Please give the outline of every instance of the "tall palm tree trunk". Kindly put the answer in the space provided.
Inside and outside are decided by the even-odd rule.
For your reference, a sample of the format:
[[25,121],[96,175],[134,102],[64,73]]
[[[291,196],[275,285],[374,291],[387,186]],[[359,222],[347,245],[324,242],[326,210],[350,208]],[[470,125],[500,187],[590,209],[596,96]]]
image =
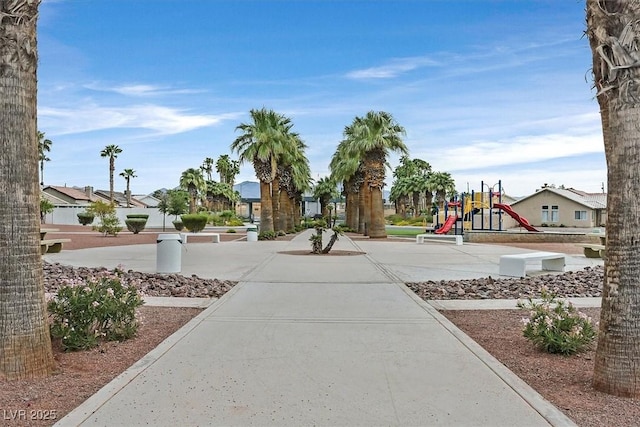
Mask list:
[[0,111],[0,141],[2,148],[0,159],[0,255],[0,275],[2,282],[0,289],[0,379],[9,380],[39,377],[49,375],[54,367],[44,293],[42,260],[40,253],[40,233],[38,162],[39,155],[36,120],[37,113],[36,82],[37,55],[36,50],[36,21],[39,2],[4,2],[0,3],[0,14],[2,21],[0,28]]
[[368,190],[365,185],[366,184],[362,183],[358,195],[358,224],[357,229],[360,234],[366,235],[367,220],[368,204],[368,196],[367,198]]
[[351,222],[349,226],[352,230],[358,230],[359,218],[360,209],[359,196],[359,192],[355,192],[357,193],[352,193],[351,198],[351,202],[348,208],[351,213]]
[[272,202],[272,209],[273,223],[274,231],[280,231],[280,192],[281,194],[280,185],[280,178],[276,175],[271,184],[272,196],[271,200]]
[[110,169],[109,167],[110,173],[110,203],[113,204],[114,202],[114,179],[115,165],[115,161],[113,155],[110,158]]
[[279,210],[278,215],[277,226],[278,230],[288,231],[289,229],[287,226],[287,219],[290,213],[290,209],[288,203],[289,198],[286,191],[282,190],[279,193]]
[[[640,106],[637,101],[639,95],[638,82],[640,75],[635,59],[638,38],[637,23],[640,18],[640,3],[627,1],[609,2],[587,0],[587,29],[593,54],[593,69],[601,115],[605,152],[608,168],[607,223],[607,235],[605,265],[600,322],[593,379],[593,385],[598,390],[615,395],[636,398],[640,397],[640,322],[640,258],[638,254],[640,227],[640,152],[639,148],[640,132],[636,124],[640,122]],[[613,66],[620,68],[616,71],[612,70]]]
[[380,187],[371,187],[370,194],[370,224],[368,228],[368,233],[370,238],[387,238],[387,235],[385,227],[384,212],[384,204],[382,190]]
[[260,181],[261,208],[260,219],[260,232],[273,232],[274,228],[273,219],[272,202],[271,183],[264,181]]

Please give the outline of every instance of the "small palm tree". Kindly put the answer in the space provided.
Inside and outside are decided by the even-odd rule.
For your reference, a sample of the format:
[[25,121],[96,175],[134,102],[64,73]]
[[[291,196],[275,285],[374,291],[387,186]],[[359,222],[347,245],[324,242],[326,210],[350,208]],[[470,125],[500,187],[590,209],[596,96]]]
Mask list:
[[198,193],[206,189],[206,184],[201,169],[189,168],[183,172],[180,178],[180,187],[184,188],[190,194],[189,213],[196,213],[196,202]]
[[328,208],[330,201],[334,198],[338,196],[337,186],[336,186],[335,182],[328,177],[323,177],[318,180],[313,190],[313,197],[320,201],[321,213],[324,218],[328,218],[327,223],[331,226],[330,212]]
[[129,208],[131,204],[130,179],[137,177],[137,175],[135,175],[135,171],[132,169],[124,169],[124,171],[120,173],[120,176],[124,177],[126,181],[127,204],[127,208]]
[[122,151],[122,149],[116,145],[107,145],[100,153],[101,157],[109,157],[109,165],[110,187],[110,201],[112,205],[114,202],[114,181],[115,163],[115,159]]
[[46,156],[46,152],[50,152],[52,143],[51,139],[45,139],[45,133],[38,131],[37,135],[38,135],[39,160],[40,164],[40,172],[41,178],[40,185],[43,186],[44,184],[44,162],[47,162],[51,160],[50,158]]

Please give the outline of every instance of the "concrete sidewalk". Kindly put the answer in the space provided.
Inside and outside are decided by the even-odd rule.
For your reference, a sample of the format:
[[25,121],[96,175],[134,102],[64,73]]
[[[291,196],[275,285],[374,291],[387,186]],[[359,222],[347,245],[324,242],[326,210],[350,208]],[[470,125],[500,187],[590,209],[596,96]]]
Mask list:
[[[414,244],[366,241],[354,242],[344,236],[336,243],[335,250],[362,250],[366,256],[295,256],[277,252],[310,248],[308,230],[289,242],[187,244],[188,260],[183,259],[183,275],[202,270],[202,277],[236,278],[242,282],[132,367],[59,422],[60,426],[93,425],[225,425],[311,425],[344,426],[367,425],[519,426],[574,425],[566,417],[401,283],[408,277],[423,277],[430,265],[442,273],[438,279],[496,276],[498,255],[523,250],[483,245]],[[73,262],[103,265],[117,261],[115,253],[105,250],[64,251],[59,255],[74,252]],[[127,258],[127,268],[149,269],[149,249],[119,247],[121,260]],[[125,257],[124,250],[139,251],[139,258]],[[569,265],[592,264],[576,258]],[[49,260],[65,262],[57,255]]]

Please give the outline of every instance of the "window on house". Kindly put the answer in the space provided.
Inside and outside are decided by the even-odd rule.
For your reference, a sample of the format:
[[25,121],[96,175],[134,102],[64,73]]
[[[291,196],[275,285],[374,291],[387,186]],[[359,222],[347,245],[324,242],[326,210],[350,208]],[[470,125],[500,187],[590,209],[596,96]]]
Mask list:
[[575,220],[579,220],[583,221],[587,220],[587,212],[585,211],[575,211]]
[[555,205],[551,207],[551,222],[555,223],[558,222],[559,222],[559,210],[558,206],[555,206]]
[[549,214],[548,205],[543,205],[542,208],[541,222],[544,223],[548,223],[549,221]]

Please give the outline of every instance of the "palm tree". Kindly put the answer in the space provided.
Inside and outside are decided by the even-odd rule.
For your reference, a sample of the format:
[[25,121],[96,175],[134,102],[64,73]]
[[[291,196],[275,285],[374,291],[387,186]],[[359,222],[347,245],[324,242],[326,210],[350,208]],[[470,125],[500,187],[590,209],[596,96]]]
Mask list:
[[[364,179],[360,166],[361,162],[360,156],[352,155],[347,155],[347,151],[350,141],[345,139],[339,145],[331,160],[330,164],[331,178],[336,182],[342,182],[343,194],[345,197],[346,210],[345,214],[346,226],[353,230],[359,230],[359,195]],[[345,130],[345,135],[351,134],[347,127]]]
[[207,157],[203,162],[202,166],[200,167],[202,171],[206,174],[206,177],[207,181],[212,181],[212,174],[214,161],[211,157]]
[[38,138],[36,119],[36,75],[37,61],[36,24],[39,2],[0,2],[0,14],[3,20],[0,29],[0,87],[0,127],[3,133],[2,154],[0,160],[0,242],[2,281],[0,303],[0,380],[14,380],[32,378],[49,375],[54,367],[43,282],[43,271],[39,240],[40,218],[39,212],[40,194],[38,175],[38,148],[35,142]]
[[179,185],[188,192],[190,196],[189,211],[192,214],[196,212],[196,202],[198,194],[207,188],[201,169],[190,168],[181,173]]
[[384,184],[388,154],[391,150],[405,155],[409,152],[401,138],[405,133],[404,128],[397,123],[391,114],[383,111],[379,112],[370,111],[363,117],[356,117],[350,128],[348,137],[350,141],[347,152],[352,155],[359,155],[362,159],[362,166],[365,174],[364,191],[363,196],[366,219],[368,211],[368,227],[367,231],[370,238],[386,238],[382,192]]
[[116,145],[107,145],[100,153],[101,157],[109,157],[109,165],[110,187],[110,201],[112,205],[114,202],[114,181],[115,163],[115,159],[123,150]]
[[313,197],[320,201],[321,211],[322,216],[327,219],[327,224],[331,225],[331,220],[329,211],[328,206],[332,199],[338,196],[337,187],[335,183],[330,177],[324,177],[319,179],[313,189]]
[[600,321],[593,379],[593,385],[598,390],[615,395],[634,398],[640,397],[640,346],[640,309],[640,259],[638,255],[638,236],[640,232],[640,210],[635,207],[640,197],[640,160],[638,149],[640,113],[637,58],[639,3],[630,1],[613,1],[587,0],[587,32],[593,56],[593,70],[595,86],[600,107],[605,153],[608,167],[607,220],[606,252]]
[[127,208],[129,208],[131,204],[130,179],[137,177],[137,175],[135,175],[135,171],[132,169],[124,169],[124,171],[120,173],[120,176],[124,177],[126,181],[127,206]]
[[38,147],[39,151],[40,173],[41,178],[40,183],[42,187],[44,184],[44,163],[50,161],[51,159],[45,155],[48,152],[50,152],[52,143],[51,139],[46,139],[43,132],[38,131]]
[[248,123],[243,123],[237,126],[235,130],[241,130],[242,134],[231,144],[231,149],[239,154],[240,163],[252,161],[257,178],[260,182],[261,208],[261,232],[274,232],[274,226],[272,192],[272,183],[276,176],[279,157],[294,145],[289,132],[292,125],[290,119],[273,111],[263,108],[259,110],[251,109],[250,114],[252,121]]
[[427,181],[427,191],[435,192],[437,202],[440,209],[444,209],[444,205],[447,195],[455,192],[455,182],[451,176],[451,174],[447,172],[433,172]]

